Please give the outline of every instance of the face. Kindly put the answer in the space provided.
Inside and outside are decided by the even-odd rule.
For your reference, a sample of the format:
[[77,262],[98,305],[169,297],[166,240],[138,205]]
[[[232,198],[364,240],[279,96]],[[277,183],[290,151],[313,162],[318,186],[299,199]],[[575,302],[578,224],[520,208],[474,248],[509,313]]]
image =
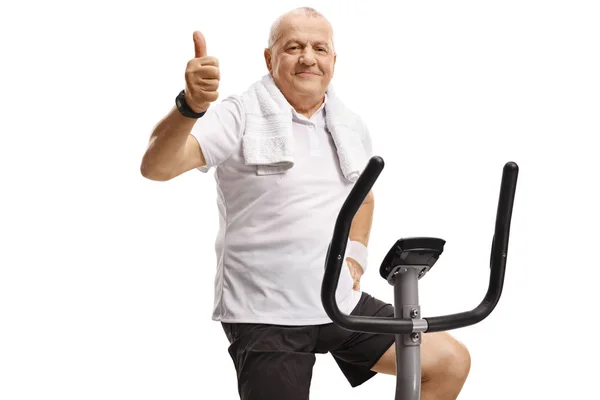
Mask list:
[[333,75],[336,58],[333,50],[332,31],[328,22],[324,18],[292,14],[287,16],[281,23],[278,38],[271,50],[265,49],[265,58],[268,69],[274,80],[284,95],[289,99],[298,97],[320,99],[324,94]]

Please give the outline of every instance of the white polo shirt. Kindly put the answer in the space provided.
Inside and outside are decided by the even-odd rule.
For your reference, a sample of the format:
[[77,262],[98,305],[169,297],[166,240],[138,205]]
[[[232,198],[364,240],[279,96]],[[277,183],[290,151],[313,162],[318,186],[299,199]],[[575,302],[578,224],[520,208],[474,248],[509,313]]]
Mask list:
[[[245,114],[240,96],[230,96],[212,107],[194,126],[191,132],[200,144],[208,165],[198,169],[204,173],[215,167],[214,177],[217,185],[217,204],[220,220],[220,225],[215,244],[216,256],[216,269],[213,320],[225,322],[278,324],[283,325],[311,325],[331,323],[323,308],[320,295],[327,250],[338,214],[353,184],[344,179],[340,169],[334,142],[326,127],[324,105],[309,119],[294,111],[293,120],[294,150],[295,165],[284,173],[271,175],[257,175],[255,166],[245,166],[242,150]],[[356,305],[362,293],[353,290],[353,281],[345,263],[340,276],[336,298],[342,312],[350,313]]]

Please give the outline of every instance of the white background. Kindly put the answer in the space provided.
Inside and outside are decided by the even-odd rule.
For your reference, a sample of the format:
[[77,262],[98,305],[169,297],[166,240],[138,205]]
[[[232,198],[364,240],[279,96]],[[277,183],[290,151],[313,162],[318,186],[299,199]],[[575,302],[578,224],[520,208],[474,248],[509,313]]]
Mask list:
[[[201,29],[207,40],[208,52],[221,62],[221,97],[240,92],[266,72],[262,53],[273,19],[295,6],[312,5],[324,13],[334,25],[338,60],[334,83],[347,105],[360,112],[371,128],[375,151],[387,164],[375,186],[376,206],[370,249],[370,267],[361,284],[364,290],[392,302],[392,288],[378,276],[378,264],[398,237],[439,236],[448,241],[442,258],[420,284],[424,317],[475,308],[485,293],[489,271],[489,253],[503,163],[514,160],[520,167],[503,298],[494,312],[483,323],[452,332],[472,351],[472,371],[459,399],[594,398],[600,350],[592,325],[598,313],[599,170],[597,138],[600,126],[600,13],[595,1],[429,1],[425,2],[253,1],[197,1],[8,2],[0,8],[1,72],[1,137],[0,154],[2,189],[0,260],[0,399],[236,399],[236,377],[220,324],[211,320],[215,266],[213,246],[217,227],[216,191],[212,177],[193,170],[169,182],[151,182],[141,177],[138,168],[152,128],[173,105],[175,96],[182,88],[185,64],[194,54],[192,32]],[[395,378],[381,375],[352,390],[329,356],[318,356],[310,399],[393,399]]]

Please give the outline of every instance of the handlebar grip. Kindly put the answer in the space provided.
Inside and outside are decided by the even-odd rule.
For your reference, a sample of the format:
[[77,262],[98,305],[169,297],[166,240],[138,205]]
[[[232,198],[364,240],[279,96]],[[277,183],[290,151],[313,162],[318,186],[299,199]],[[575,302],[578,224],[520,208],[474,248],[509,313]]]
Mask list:
[[428,325],[428,332],[444,331],[463,327],[475,324],[483,320],[493,311],[500,299],[503,287],[508,251],[509,239],[511,222],[519,168],[515,162],[509,162],[504,165],[497,210],[495,228],[492,244],[490,263],[491,268],[488,289],[487,293],[481,303],[471,311],[441,316],[426,318]]

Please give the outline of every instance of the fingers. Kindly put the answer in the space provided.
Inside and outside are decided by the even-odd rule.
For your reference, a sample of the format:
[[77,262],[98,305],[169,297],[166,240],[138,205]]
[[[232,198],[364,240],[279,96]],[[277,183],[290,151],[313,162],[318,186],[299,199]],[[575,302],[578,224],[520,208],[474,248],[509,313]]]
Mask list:
[[188,67],[191,68],[198,68],[202,66],[210,66],[219,67],[219,62],[217,58],[213,56],[206,56],[204,57],[191,59],[188,63]]
[[214,90],[216,91],[207,91],[203,93],[203,98],[207,101],[211,103],[216,101],[218,99],[219,95],[218,91]]
[[350,258],[346,258],[346,262],[349,269],[350,275],[353,281],[353,289],[356,291],[360,290],[360,279],[362,275],[362,268],[351,259]]
[[208,56],[206,57],[200,58],[196,58],[189,60],[187,66],[187,70],[191,71],[196,70],[202,67],[207,66],[218,68],[219,66],[219,62],[217,58],[212,56]]
[[202,66],[212,66],[219,67],[219,63],[217,58],[213,56],[205,56],[200,59],[200,61]]
[[220,80],[220,71],[214,67],[200,67],[199,69],[186,72],[186,82],[190,85],[205,90],[215,90],[218,88]]
[[194,59],[189,61],[186,70],[187,73],[191,73],[210,79],[220,79],[220,71],[218,66],[218,62],[216,59],[212,60],[207,57],[206,56],[207,62],[203,61],[206,59]]
[[200,31],[195,31],[193,34],[194,47],[195,51],[195,58],[199,58],[206,57],[207,55],[206,41],[203,35]]
[[199,79],[193,82],[196,86],[204,91],[215,91],[218,89],[219,85],[219,80],[217,79]]
[[212,66],[203,66],[205,65],[198,67],[197,71],[197,75],[203,78],[204,79],[213,79],[220,80],[220,70],[218,67]]

